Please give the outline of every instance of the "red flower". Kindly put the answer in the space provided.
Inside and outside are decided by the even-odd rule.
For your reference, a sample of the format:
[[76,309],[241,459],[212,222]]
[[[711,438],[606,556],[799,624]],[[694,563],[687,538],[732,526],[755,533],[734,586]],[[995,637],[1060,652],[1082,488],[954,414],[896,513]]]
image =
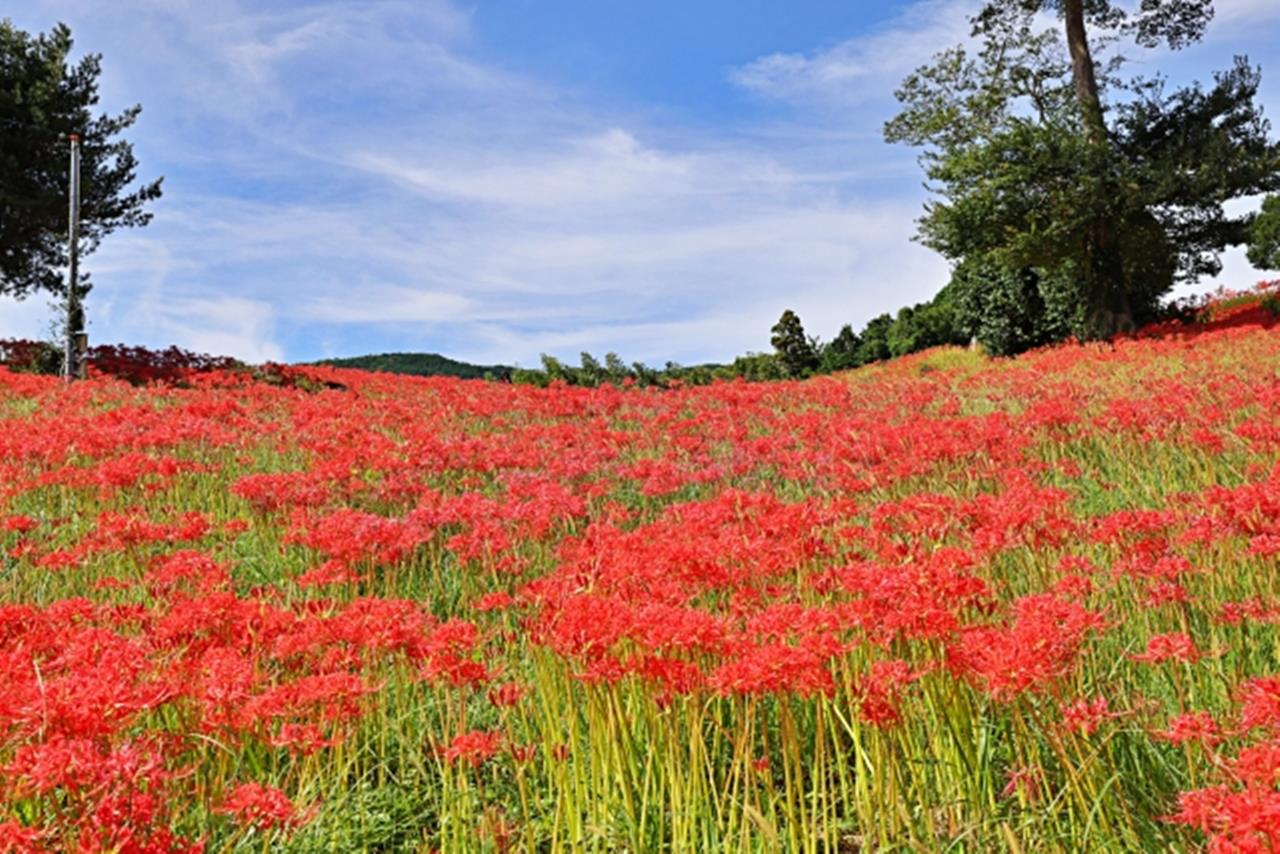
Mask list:
[[977,682],[997,700],[1007,700],[1022,692],[1045,689],[1052,681],[1068,674],[1088,636],[1104,627],[1102,616],[1074,602],[1065,601],[1049,594],[1024,597],[1015,602],[1015,619],[1012,625],[976,627],[964,630],[959,639],[948,647],[947,658],[952,671]]
[[1082,698],[1062,707],[1063,722],[1068,731],[1087,737],[1092,735],[1105,720],[1117,716],[1108,710],[1108,702],[1105,696],[1098,696],[1091,700]]
[[487,693],[487,698],[492,705],[498,708],[505,708],[512,707],[518,704],[525,694],[525,688],[517,683],[504,683],[490,689]]
[[722,694],[756,694],[793,693],[803,697],[818,693],[829,695],[834,692],[834,682],[827,666],[827,656],[804,648],[773,643],[744,648],[736,657],[713,672],[709,679],[710,685]]
[[446,763],[464,762],[476,767],[490,759],[500,751],[504,742],[504,737],[501,732],[476,730],[461,734],[455,737],[449,746],[441,749],[440,753]]
[[1146,649],[1143,653],[1130,656],[1133,660],[1146,663],[1154,664],[1172,660],[1193,663],[1201,657],[1202,653],[1198,650],[1189,636],[1181,631],[1153,636],[1149,641]]
[[869,671],[859,682],[855,688],[860,716],[872,725],[883,728],[896,725],[901,719],[899,704],[903,690],[922,675],[924,671],[914,670],[907,661],[894,659],[873,662]]
[[1261,727],[1280,728],[1280,677],[1271,676],[1254,678],[1245,681],[1238,691],[1242,702],[1241,717],[1241,727],[1246,730]]
[[24,827],[16,821],[11,820],[0,823],[0,854],[23,854],[39,852],[47,850],[39,844],[42,834],[38,828]]
[[313,806],[301,812],[281,789],[254,782],[247,782],[237,786],[215,812],[231,816],[239,823],[261,829],[295,827],[307,823],[319,807]]
[[1220,727],[1209,712],[1190,712],[1177,715],[1171,719],[1165,730],[1156,734],[1157,737],[1177,745],[1193,741],[1208,745],[1214,744],[1221,739]]

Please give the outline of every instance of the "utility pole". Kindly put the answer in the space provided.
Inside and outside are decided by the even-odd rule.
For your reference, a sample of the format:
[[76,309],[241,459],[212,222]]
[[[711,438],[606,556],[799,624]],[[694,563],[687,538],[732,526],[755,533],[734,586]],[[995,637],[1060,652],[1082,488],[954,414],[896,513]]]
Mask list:
[[70,145],[69,225],[69,267],[66,306],[66,330],[63,374],[66,382],[83,376],[85,352],[87,348],[87,337],[82,328],[83,319],[78,290],[78,246],[80,203],[80,137],[72,133],[69,137]]

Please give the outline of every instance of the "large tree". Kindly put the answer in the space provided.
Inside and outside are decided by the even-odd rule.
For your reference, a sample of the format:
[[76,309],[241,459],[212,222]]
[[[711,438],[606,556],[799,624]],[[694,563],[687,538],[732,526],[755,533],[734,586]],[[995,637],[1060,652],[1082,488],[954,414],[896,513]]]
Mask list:
[[68,62],[73,43],[69,28],[59,23],[50,33],[33,36],[16,28],[7,20],[0,20],[0,293],[22,297],[34,291],[65,293],[63,269],[68,261],[67,227],[69,158],[68,135],[81,136],[81,255],[91,253],[106,235],[118,228],[146,225],[151,216],[143,206],[161,195],[161,179],[134,188],[137,164],[131,144],[119,136],[136,121],[141,108],[135,105],[116,115],[96,114],[101,55],[89,54],[73,65]]
[[919,224],[921,240],[969,270],[994,269],[1000,277],[1034,282],[1046,309],[1062,320],[1062,328],[1081,337],[1105,336],[1143,321],[1175,282],[1218,273],[1222,248],[1247,242],[1251,215],[1229,217],[1222,206],[1226,200],[1280,188],[1280,149],[1254,101],[1261,75],[1241,57],[1206,89],[1198,84],[1170,91],[1162,78],[1126,77],[1121,44],[1178,49],[1200,38],[1213,15],[1209,0],[1142,0],[1134,13],[1105,0],[989,0],[972,20],[976,51],[954,47],[908,77],[896,93],[904,109],[885,125],[886,139],[923,147],[922,162],[935,194]]

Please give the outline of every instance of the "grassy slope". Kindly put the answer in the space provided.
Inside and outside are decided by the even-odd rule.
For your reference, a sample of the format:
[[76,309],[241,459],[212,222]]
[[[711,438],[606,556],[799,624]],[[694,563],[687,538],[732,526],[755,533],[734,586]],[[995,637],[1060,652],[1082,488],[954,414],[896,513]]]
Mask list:
[[[40,826],[54,849],[101,821],[84,811],[105,788],[76,786],[98,764],[58,757],[88,724],[101,729],[82,746],[113,769],[141,751],[181,774],[134,787],[163,794],[158,825],[209,839],[211,848],[322,850],[755,850],[1184,851],[1205,836],[1171,821],[1181,791],[1213,787],[1266,800],[1274,785],[1241,783],[1235,759],[1248,746],[1275,746],[1279,719],[1247,717],[1250,680],[1280,672],[1279,475],[1280,334],[1262,317],[1195,335],[1046,350],[1001,363],[949,348],[809,383],[733,384],[674,392],[525,388],[325,370],[352,390],[311,393],[258,386],[167,391],[0,375],[4,572],[0,577],[3,681],[0,818]],[[265,782],[316,811],[304,827],[255,830],[226,814],[229,791],[242,782]],[[1220,734],[1176,742],[1167,735],[1182,714],[1205,714]],[[1195,649],[1147,656],[1149,641],[1185,632]]]

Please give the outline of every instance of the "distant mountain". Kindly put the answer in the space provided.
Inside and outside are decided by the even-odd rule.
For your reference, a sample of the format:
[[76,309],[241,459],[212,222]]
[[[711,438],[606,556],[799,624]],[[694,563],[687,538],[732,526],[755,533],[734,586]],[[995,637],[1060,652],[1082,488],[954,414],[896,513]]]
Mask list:
[[468,379],[479,379],[487,377],[499,380],[510,380],[514,367],[500,365],[488,366],[476,365],[455,360],[433,353],[388,353],[383,354],[321,360],[318,364],[371,371],[420,376],[447,376]]

